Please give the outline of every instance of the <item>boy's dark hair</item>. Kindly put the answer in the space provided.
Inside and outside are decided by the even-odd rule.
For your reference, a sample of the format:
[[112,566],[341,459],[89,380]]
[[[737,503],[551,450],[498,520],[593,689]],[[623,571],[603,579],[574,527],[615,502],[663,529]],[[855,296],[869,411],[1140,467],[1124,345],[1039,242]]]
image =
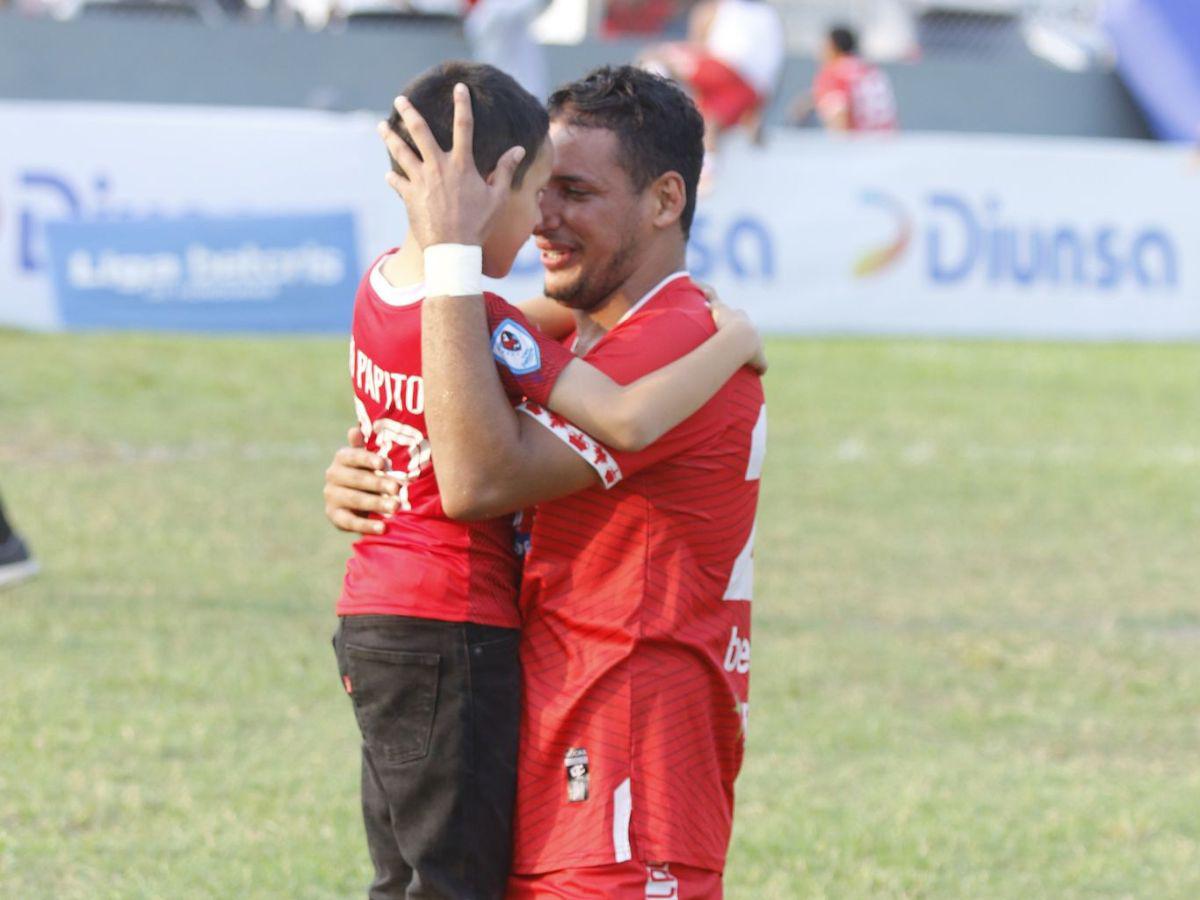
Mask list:
[[577,127],[608,129],[616,134],[620,150],[620,162],[638,192],[666,172],[675,171],[683,178],[686,194],[680,222],[685,239],[689,234],[695,211],[697,186],[704,155],[704,122],[692,100],[673,82],[633,66],[600,67],[579,80],[563,86],[552,94],[548,103],[550,116]]
[[829,39],[835,48],[843,55],[853,55],[857,54],[858,48],[858,40],[854,31],[847,27],[843,26],[838,26],[831,29],[829,33]]
[[[514,172],[513,187],[518,188],[548,134],[549,118],[541,102],[519,85],[511,76],[489,65],[451,60],[431,68],[412,81],[403,92],[427,123],[438,145],[444,150],[451,149],[453,133],[453,89],[456,83],[464,83],[470,91],[474,123],[473,154],[477,170],[485,177],[492,172],[503,153],[515,145],[524,146],[526,154]],[[393,110],[387,125],[402,138],[415,153],[420,154],[397,112]],[[392,167],[399,174],[404,174],[393,160]]]

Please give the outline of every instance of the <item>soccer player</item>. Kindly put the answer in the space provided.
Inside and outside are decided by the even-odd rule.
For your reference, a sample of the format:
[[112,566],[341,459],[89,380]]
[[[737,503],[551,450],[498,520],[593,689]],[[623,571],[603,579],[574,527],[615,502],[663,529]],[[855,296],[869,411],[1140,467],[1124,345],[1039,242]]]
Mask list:
[[889,78],[882,70],[863,60],[858,54],[858,40],[854,32],[847,28],[838,26],[829,31],[823,50],[823,63],[815,78],[811,93],[802,95],[793,103],[790,118],[798,125],[815,110],[827,130],[838,132],[893,132],[899,127],[895,99]]
[[[742,761],[748,705],[753,524],[765,446],[765,405],[758,375],[743,368],[697,413],[641,452],[612,452],[601,464],[558,418],[531,401],[514,413],[488,354],[486,310],[470,249],[488,240],[485,215],[500,199],[474,172],[437,148],[412,105],[400,103],[401,115],[424,160],[393,139],[388,144],[406,177],[394,183],[408,206],[411,227],[436,264],[440,296],[429,290],[422,307],[423,366],[428,392],[426,415],[444,502],[462,515],[495,515],[538,500],[521,593],[524,699],[511,898],[648,897],[718,898],[731,828],[734,781]],[[546,271],[546,294],[574,310],[574,350],[619,382],[631,382],[702,345],[714,330],[701,293],[682,270],[703,152],[703,122],[694,105],[671,83],[634,67],[603,68],[553,94],[549,103],[556,162],[536,233]],[[549,501],[538,485],[546,478],[577,493]],[[562,441],[556,449],[523,427],[530,419]],[[470,113],[461,97],[456,140],[465,140]]]
[[2,504],[0,504],[0,588],[17,584],[37,574],[39,566],[22,539],[14,530],[6,518]]
[[[370,535],[355,543],[337,608],[341,621],[334,643],[341,677],[363,736],[362,800],[369,847],[376,870],[371,897],[500,897],[508,871],[520,693],[517,648],[519,566],[511,517],[456,523],[454,506],[440,498],[424,412],[431,400],[422,371],[422,297],[442,289],[412,233],[401,247],[376,260],[362,280],[355,302],[349,363],[361,433],[396,489]],[[624,388],[531,326],[520,311],[493,295],[486,295],[486,330],[479,334],[500,374],[507,403],[526,398],[579,421],[619,448],[638,448],[694,411],[757,351],[758,338],[743,317],[729,316],[730,325],[686,359]],[[455,83],[470,86],[479,111],[478,138],[463,136],[455,151],[472,172],[487,172],[496,204],[486,217],[488,234],[474,249],[480,273],[503,276],[539,218],[538,198],[550,175],[553,157],[545,109],[509,76],[489,66],[452,63],[435,68],[408,86],[409,102],[424,112],[421,137],[450,147]],[[563,419],[559,421],[600,470],[612,470],[607,448]],[[533,440],[565,453],[558,440],[529,419]],[[386,131],[407,149],[410,138],[396,115]],[[533,493],[556,497],[555,478],[547,473]]]

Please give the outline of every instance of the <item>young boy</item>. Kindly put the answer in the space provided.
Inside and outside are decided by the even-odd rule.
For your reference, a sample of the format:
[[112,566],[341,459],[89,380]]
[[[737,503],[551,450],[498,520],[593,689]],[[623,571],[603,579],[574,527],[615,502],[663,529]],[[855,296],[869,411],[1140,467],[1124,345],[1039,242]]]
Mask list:
[[[399,487],[388,516],[354,545],[337,610],[341,620],[334,644],[344,688],[350,694],[363,739],[362,800],[369,848],[376,869],[370,897],[502,897],[510,859],[510,820],[514,795],[520,694],[518,589],[521,570],[511,518],[461,523],[445,515],[423,416],[425,401],[421,364],[421,307],[424,290],[423,250],[411,237],[375,262],[363,279],[356,298],[349,361],[359,422],[367,448],[383,457]],[[486,295],[493,353],[510,400],[536,402],[587,430],[571,427],[571,440],[585,447],[601,484],[612,462],[598,438],[619,449],[642,447],[690,415],[760,348],[757,336],[744,317],[731,316],[720,332],[690,355],[622,388],[532,326],[523,313],[494,295]],[[423,74],[404,91],[444,148],[451,144],[454,85],[463,82],[470,90],[475,122],[473,156],[480,173],[492,173],[504,152],[517,144],[526,149],[509,196],[482,250],[485,274],[502,277],[540,219],[538,195],[550,177],[553,160],[545,109],[508,76],[489,66],[449,63]],[[412,145],[397,115],[388,124]]]

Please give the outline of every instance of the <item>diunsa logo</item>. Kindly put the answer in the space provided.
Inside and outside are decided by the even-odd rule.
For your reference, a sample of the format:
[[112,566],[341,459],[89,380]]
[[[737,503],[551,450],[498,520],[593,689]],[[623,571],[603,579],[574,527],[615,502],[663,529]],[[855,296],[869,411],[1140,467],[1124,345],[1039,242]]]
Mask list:
[[537,371],[540,367],[540,349],[528,330],[513,320],[506,317],[495,329],[492,334],[492,351],[495,358],[515,375],[524,375]]

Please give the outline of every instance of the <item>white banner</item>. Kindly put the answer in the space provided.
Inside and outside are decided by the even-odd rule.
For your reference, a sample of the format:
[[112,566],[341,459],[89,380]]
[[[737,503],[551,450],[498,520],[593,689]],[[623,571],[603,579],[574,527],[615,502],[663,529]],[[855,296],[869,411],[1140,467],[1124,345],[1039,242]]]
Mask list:
[[1200,336],[1200,168],[1188,149],[1141,142],[931,135],[865,140],[792,133],[775,135],[764,151],[741,144],[720,158],[716,192],[699,206],[703,224],[693,243],[705,249],[692,268],[708,276],[731,302],[749,307],[763,326],[787,332],[954,335],[1053,338],[1193,339]]
[[369,116],[291,110],[4,102],[0,107],[0,249],[0,324],[45,329],[59,328],[61,320],[53,298],[45,225],[52,221],[168,217],[350,212],[355,217],[360,259],[366,262],[390,232],[402,238],[406,226],[402,208],[383,180],[388,160]]
[[[688,261],[695,276],[713,282],[728,301],[748,308],[763,327],[779,332],[1168,340],[1200,338],[1200,172],[1187,149],[1140,142],[937,135],[841,140],[814,133],[779,132],[761,149],[733,141],[720,155],[716,193],[700,202]],[[51,292],[44,224],[56,220],[165,216],[350,212],[355,219],[361,264],[403,237],[404,210],[382,180],[387,164],[370,116],[279,110],[0,102],[0,246],[0,324],[53,329],[62,323]],[[514,300],[540,290],[540,269],[530,246],[500,290]]]

